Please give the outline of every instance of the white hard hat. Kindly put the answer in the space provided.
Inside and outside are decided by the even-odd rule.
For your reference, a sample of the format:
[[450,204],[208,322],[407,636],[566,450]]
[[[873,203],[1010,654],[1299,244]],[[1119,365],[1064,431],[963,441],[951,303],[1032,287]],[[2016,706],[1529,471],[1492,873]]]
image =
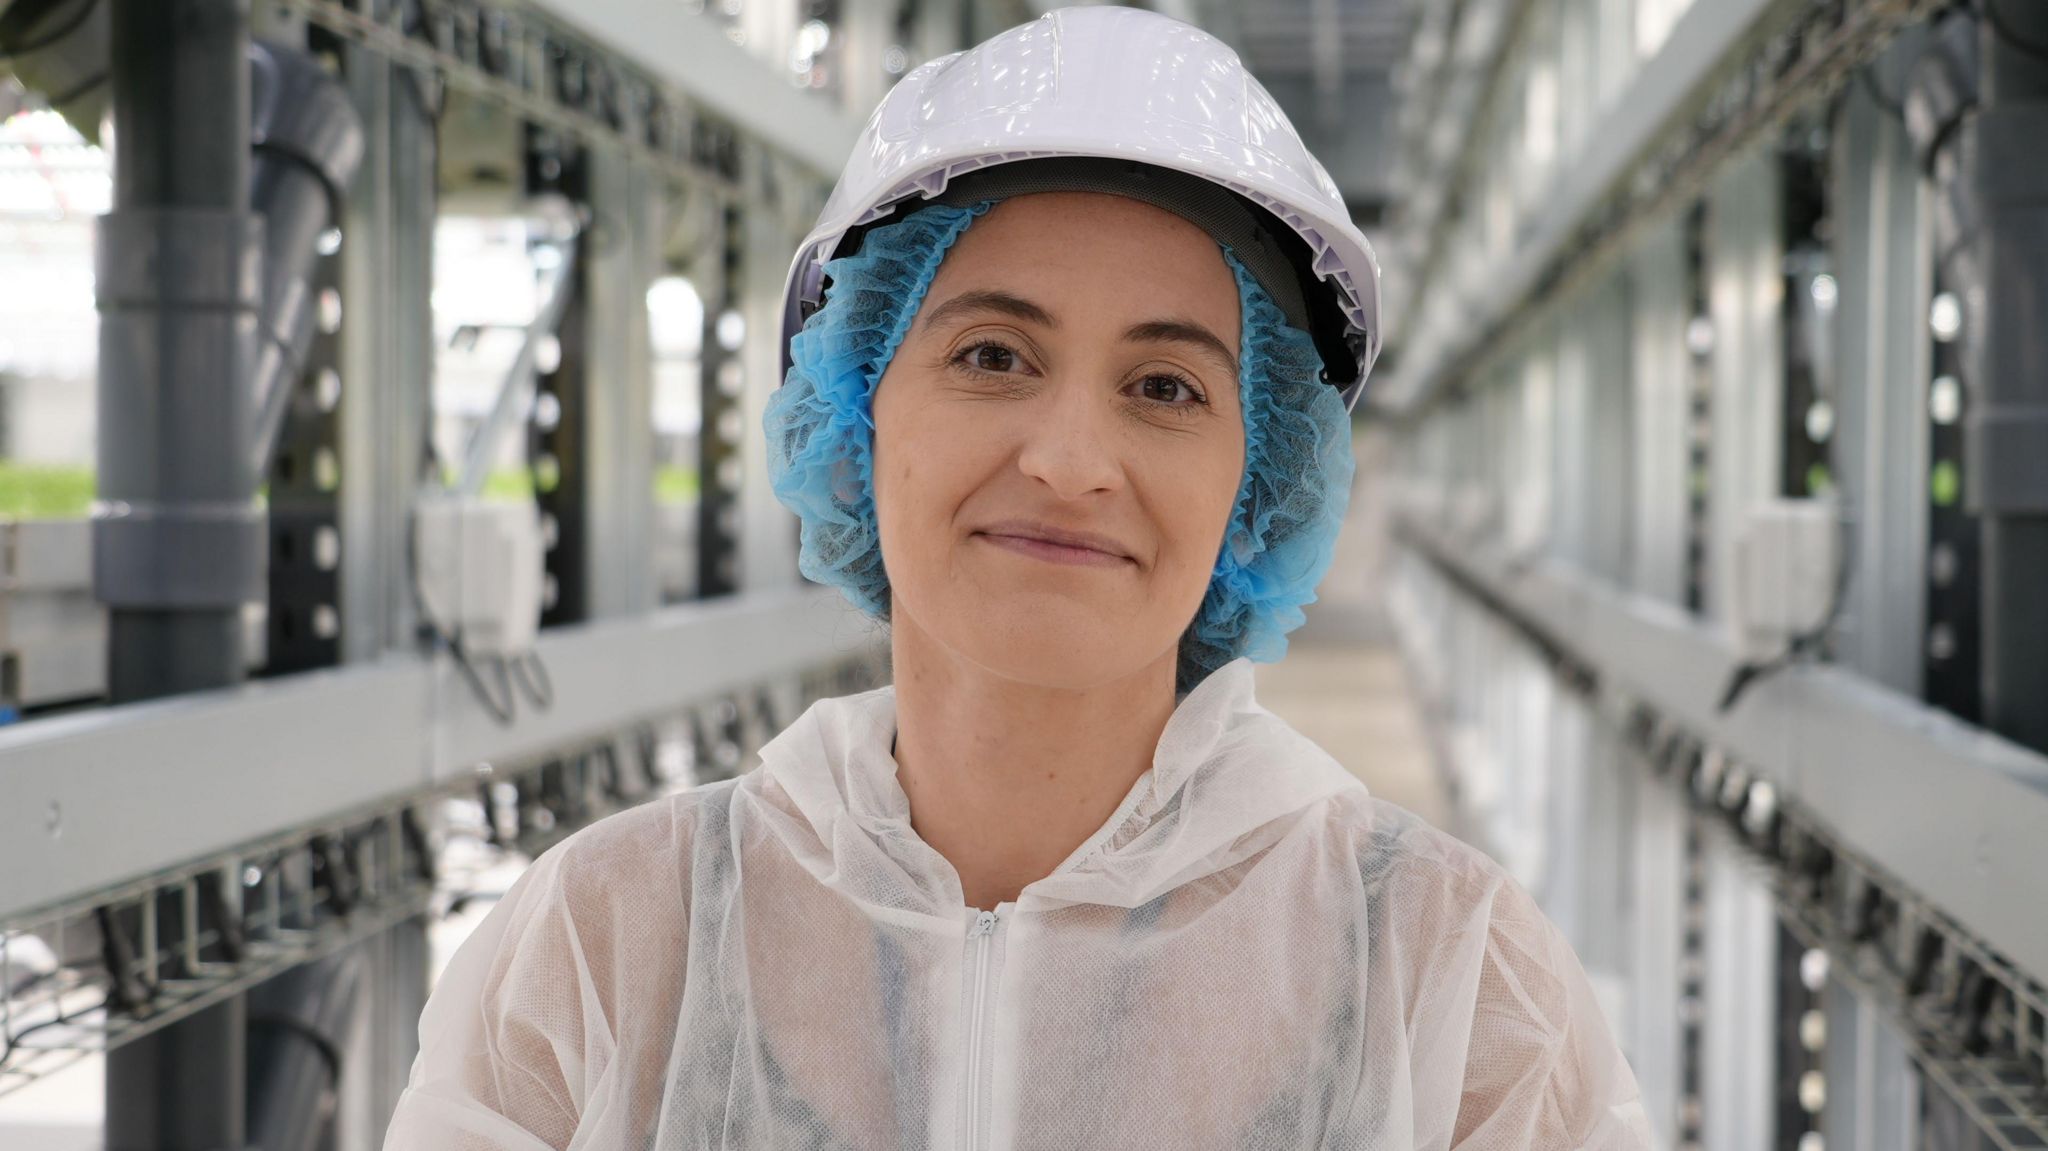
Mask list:
[[785,282],[781,375],[790,369],[789,341],[823,299],[824,268],[848,233],[941,192],[957,176],[1006,163],[1064,157],[1095,157],[1133,161],[1195,175],[1246,198],[1304,243],[1303,272],[1312,310],[1326,319],[1313,334],[1325,352],[1326,376],[1342,390],[1347,409],[1355,403],[1381,345],[1378,263],[1368,241],[1351,221],[1336,185],[1305,146],[1278,105],[1226,44],[1194,26],[1142,9],[1105,6],[1065,8],[912,70],[890,91],[867,122],[817,223],[798,249]]

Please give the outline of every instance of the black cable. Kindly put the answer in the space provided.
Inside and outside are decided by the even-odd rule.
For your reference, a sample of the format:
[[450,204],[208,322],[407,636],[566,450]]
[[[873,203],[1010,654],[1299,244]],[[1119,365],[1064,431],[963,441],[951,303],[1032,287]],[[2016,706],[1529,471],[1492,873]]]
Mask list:
[[435,854],[415,808],[407,807],[400,814],[401,833],[407,846],[414,854],[418,877],[430,885],[437,882],[437,866]]
[[448,908],[443,914],[443,918],[451,918],[465,910],[473,903],[489,903],[501,901],[505,897],[506,891],[474,889],[459,893],[452,899]]
[[[5,1067],[15,1052],[21,1048],[21,1040],[34,1032],[52,1027],[71,1024],[80,1017],[61,1011],[56,1017],[26,1026],[9,1034],[0,1035],[0,1067]],[[96,1011],[108,1011],[112,1008],[114,997],[111,993],[98,1004],[80,1014],[90,1014]]]
[[255,1013],[248,1016],[247,1025],[254,1029],[267,1029],[299,1037],[314,1047],[327,1068],[330,1090],[338,1093],[342,1076],[342,1056],[338,1047],[330,1038],[306,1021],[289,1015],[272,1013]]
[[[442,630],[429,609],[419,582],[416,529],[405,532],[405,550],[409,589],[421,635],[439,642],[449,648],[459,671],[488,712],[503,726],[510,726],[515,718],[516,698],[509,674],[502,660],[496,661],[501,690],[495,694],[489,690],[458,636]],[[440,460],[430,433],[426,434],[422,462],[424,471],[437,471]]]
[[551,678],[537,650],[530,648],[510,661],[512,672],[536,708],[546,711],[552,707],[554,700],[554,691]]
[[[416,612],[426,630],[450,648],[462,674],[485,707],[501,725],[511,726],[516,714],[515,684],[540,711],[551,708],[555,697],[552,680],[538,652],[530,650],[509,661],[502,656],[491,659],[502,691],[492,694],[458,637],[441,631],[427,610],[418,583],[416,545],[408,532],[408,565],[415,577],[410,581]],[[435,75],[439,98],[430,100],[419,71],[411,68],[399,69],[431,126],[436,163],[441,149],[440,135],[449,92],[445,78]],[[438,487],[445,483],[444,466],[430,429],[423,439],[421,459],[422,479]],[[424,29],[425,16],[415,5],[405,15],[408,35]],[[433,424],[433,400],[427,395],[428,429]]]
[[502,661],[497,665],[502,689],[497,695],[488,689],[458,637],[442,630],[428,609],[419,584],[415,532],[409,530],[406,534],[406,555],[410,578],[408,582],[422,635],[448,647],[460,672],[484,707],[501,725],[510,726],[515,718],[516,697]]
[[458,637],[436,631],[450,649],[458,668],[468,682],[479,700],[501,725],[510,726],[515,718],[516,698],[504,660],[500,657],[493,659],[501,689],[499,694],[494,694],[488,689]]
[[1981,0],[1981,10],[1996,35],[2009,46],[2040,61],[2048,62],[2048,45],[2032,41],[2017,34],[2006,20],[1999,7],[1998,0]]
[[1718,704],[1718,712],[1725,714],[1732,710],[1746,691],[1756,683],[1786,669],[1824,645],[1838,623],[1847,603],[1847,591],[1854,566],[1854,555],[1848,516],[1838,516],[1838,554],[1836,558],[1836,579],[1831,589],[1829,606],[1821,622],[1811,629],[1790,638],[1782,652],[1766,660],[1741,662],[1733,671]]
[[73,16],[45,35],[29,42],[0,50],[0,62],[8,62],[44,49],[61,41],[80,28],[98,7],[99,0],[86,0]]

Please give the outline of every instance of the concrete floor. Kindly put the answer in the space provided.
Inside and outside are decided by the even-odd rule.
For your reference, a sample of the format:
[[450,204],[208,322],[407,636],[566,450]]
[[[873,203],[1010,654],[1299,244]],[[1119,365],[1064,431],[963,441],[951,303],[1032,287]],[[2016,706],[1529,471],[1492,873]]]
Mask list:
[[1448,827],[1449,807],[1398,652],[1390,639],[1369,638],[1343,632],[1318,634],[1303,630],[1282,662],[1257,668],[1258,701],[1327,751],[1364,782],[1372,793],[1408,809],[1438,827]]
[[1436,826],[1454,831],[1448,799],[1386,614],[1387,508],[1381,497],[1381,461],[1387,445],[1379,433],[1364,431],[1356,441],[1357,475],[1348,514],[1316,603],[1307,608],[1308,623],[1290,638],[1290,652],[1280,663],[1257,667],[1257,693],[1261,703],[1313,740],[1364,781],[1371,792],[1412,811]]

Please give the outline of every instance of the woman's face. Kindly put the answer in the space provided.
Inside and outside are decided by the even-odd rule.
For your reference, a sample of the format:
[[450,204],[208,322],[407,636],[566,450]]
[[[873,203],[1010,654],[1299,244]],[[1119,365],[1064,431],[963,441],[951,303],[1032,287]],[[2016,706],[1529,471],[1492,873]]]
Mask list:
[[1026,195],[1003,201],[973,223],[950,249],[875,394],[874,498],[896,629],[914,629],[950,652],[1000,676],[1047,687],[1083,689],[1136,673],[1173,656],[1206,591],[1244,466],[1244,433],[1237,377],[1241,313],[1236,283],[1217,243],[1200,228],[1165,210],[1115,195],[1061,192]]

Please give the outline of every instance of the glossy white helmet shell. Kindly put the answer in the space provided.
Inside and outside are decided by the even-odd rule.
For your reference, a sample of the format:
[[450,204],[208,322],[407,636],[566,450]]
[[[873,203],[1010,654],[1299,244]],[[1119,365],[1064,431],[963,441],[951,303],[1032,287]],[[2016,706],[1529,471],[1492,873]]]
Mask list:
[[1351,221],[1335,183],[1308,150],[1278,105],[1226,44],[1196,27],[1147,10],[1106,6],[1059,9],[963,51],[927,62],[910,72],[890,91],[869,119],[818,221],[797,251],[784,287],[781,377],[790,367],[788,344],[822,294],[823,268],[848,230],[883,216],[904,199],[937,195],[955,175],[1015,160],[1070,156],[1123,158],[1187,172],[1235,191],[1266,209],[1308,243],[1315,273],[1334,288],[1358,362],[1358,378],[1343,389],[1346,407],[1354,405],[1381,347],[1379,268],[1370,244]]

